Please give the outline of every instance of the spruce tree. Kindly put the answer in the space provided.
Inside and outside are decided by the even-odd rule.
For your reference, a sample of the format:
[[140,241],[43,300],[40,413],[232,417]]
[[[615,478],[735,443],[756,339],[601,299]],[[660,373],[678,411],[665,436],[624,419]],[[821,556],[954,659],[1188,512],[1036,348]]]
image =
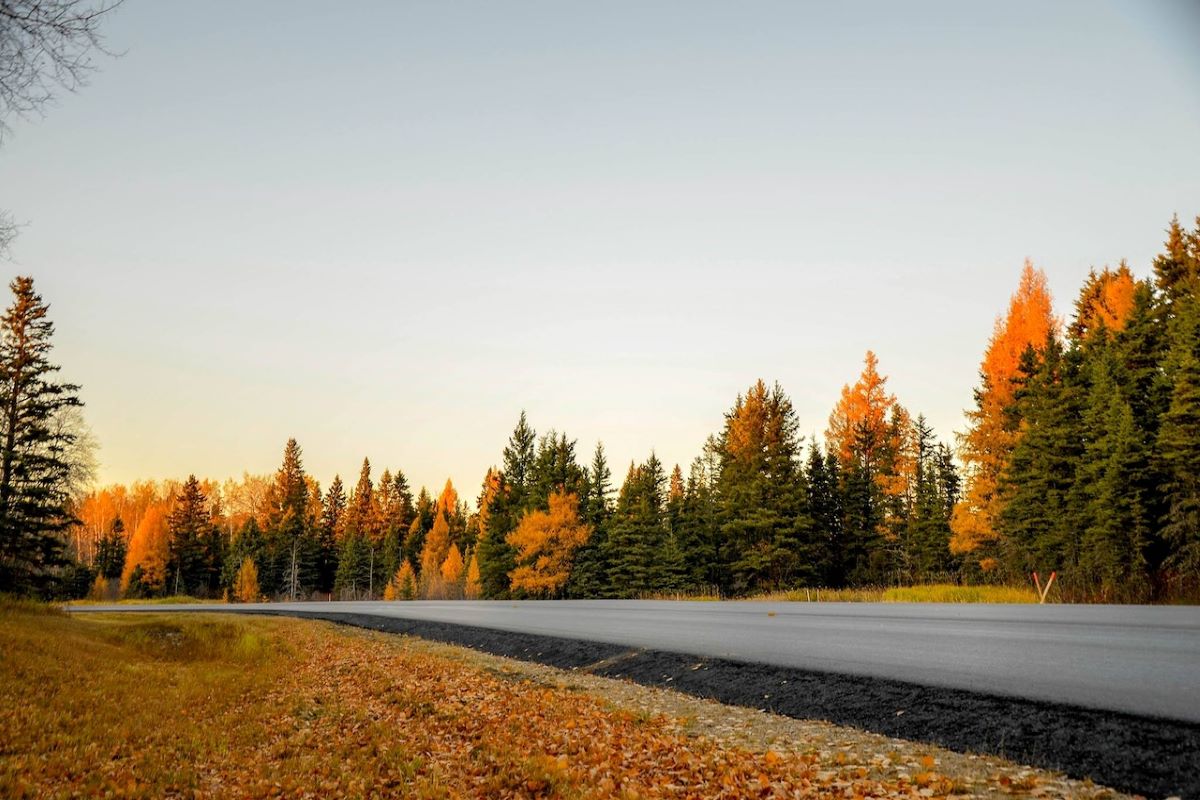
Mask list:
[[587,490],[582,502],[582,519],[591,526],[591,534],[586,543],[577,550],[566,593],[572,597],[593,598],[608,597],[610,592],[607,557],[608,522],[610,515],[611,472],[608,466],[602,443],[597,443],[591,464],[586,474]]
[[1173,383],[1168,408],[1164,416],[1157,441],[1158,457],[1165,480],[1166,515],[1164,519],[1163,535],[1170,551],[1165,566],[1178,576],[1187,576],[1194,584],[1200,571],[1200,302],[1188,297],[1181,305],[1179,324],[1171,354]]
[[347,503],[344,487],[339,475],[336,475],[325,494],[322,504],[322,514],[318,530],[317,591],[328,594],[333,591],[338,559],[338,539]]
[[0,320],[0,592],[29,592],[47,585],[53,569],[65,563],[63,537],[75,520],[69,510],[69,480],[72,470],[68,454],[76,439],[73,432],[55,423],[69,409],[80,406],[77,385],[55,380],[59,367],[50,361],[54,328],[48,317],[48,306],[34,290],[32,277],[18,277],[9,284],[15,298]]
[[169,593],[206,596],[215,590],[221,562],[221,553],[214,545],[220,537],[210,517],[207,499],[195,475],[190,475],[183,487],[167,520],[169,539],[169,560],[165,588]]
[[128,548],[123,520],[119,517],[112,519],[108,532],[98,541],[95,562],[95,567],[99,575],[109,580],[119,579],[124,569]]

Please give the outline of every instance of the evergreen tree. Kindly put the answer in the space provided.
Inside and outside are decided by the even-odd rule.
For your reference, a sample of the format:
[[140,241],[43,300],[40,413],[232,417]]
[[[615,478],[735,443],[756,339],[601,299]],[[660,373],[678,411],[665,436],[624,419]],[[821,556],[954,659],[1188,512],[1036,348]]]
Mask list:
[[309,517],[309,488],[302,462],[302,451],[293,437],[286,444],[282,464],[276,475],[271,491],[267,535],[274,573],[266,583],[292,601],[302,597],[314,589],[320,578],[321,554],[318,538],[313,529],[313,521]]
[[997,525],[1005,540],[1006,560],[1018,581],[1033,571],[1071,570],[1079,566],[1081,521],[1078,511],[1081,505],[1073,499],[1075,470],[1081,459],[1084,436],[1081,426],[1083,390],[1077,350],[1065,351],[1058,338],[1050,336],[1040,356],[1030,347],[1023,358],[1021,370],[1027,376],[1015,399],[1014,413],[1022,422],[1022,434],[999,484],[1003,503]]
[[770,391],[761,380],[736,401],[726,420],[719,444],[720,464],[721,544],[719,554],[725,569],[721,589],[738,594],[759,587],[778,587],[795,580],[808,581],[814,577],[812,570],[816,543],[807,511],[806,489],[799,461],[800,440],[797,434],[798,425],[791,402],[777,383]]
[[833,453],[823,454],[815,440],[810,446],[807,467],[809,510],[813,525],[814,541],[812,572],[817,583],[829,586],[842,586],[846,580],[842,560],[845,514],[839,461]]
[[950,525],[952,513],[958,494],[958,477],[948,447],[936,442],[932,428],[922,416],[918,416],[915,424],[917,451],[913,513],[906,534],[906,546],[910,568],[909,578],[912,582],[941,580],[953,567],[953,558],[948,547],[952,533]]
[[128,549],[125,534],[124,523],[119,516],[112,520],[107,533],[98,542],[94,565],[99,575],[108,580],[114,580],[120,578],[123,572]]
[[1148,460],[1147,453],[1136,426],[1132,410],[1122,395],[1113,376],[1111,363],[1107,359],[1096,364],[1096,374],[1089,391],[1085,422],[1088,437],[1076,475],[1076,502],[1082,505],[1071,514],[1083,521],[1079,564],[1080,571],[1105,599],[1114,599],[1117,593],[1128,598],[1135,591],[1144,598],[1148,596],[1146,551],[1150,533],[1150,523],[1141,491]]
[[52,570],[63,563],[63,534],[75,521],[68,507],[72,466],[68,455],[77,438],[67,426],[56,424],[68,409],[79,406],[78,385],[56,381],[55,374],[60,368],[49,361],[54,328],[47,315],[48,307],[34,290],[32,278],[18,277],[9,284],[15,298],[0,320],[0,592],[27,592],[46,585]]
[[717,490],[718,457],[716,438],[710,436],[704,446],[703,455],[694,459],[690,467],[678,521],[672,532],[685,568],[684,583],[694,589],[708,592],[718,591],[722,575],[718,555],[720,524]]
[[591,533],[586,542],[577,550],[566,592],[572,597],[595,598],[606,597],[610,595],[609,568],[606,558],[608,521],[611,514],[610,497],[611,472],[608,466],[602,443],[597,443],[590,468],[587,472],[587,489],[585,497],[581,503],[583,521],[591,526]]
[[169,539],[169,557],[166,587],[171,593],[207,596],[216,589],[222,555],[219,548],[219,533],[211,520],[207,505],[207,499],[195,475],[190,475],[183,487],[167,520]]
[[1165,477],[1166,514],[1163,527],[1163,536],[1171,551],[1165,565],[1173,572],[1195,583],[1200,570],[1200,301],[1179,294],[1176,301],[1181,309],[1171,356],[1172,385],[1169,402],[1157,440],[1159,462]]
[[323,498],[321,519],[318,528],[318,550],[316,588],[320,593],[332,593],[337,570],[338,550],[338,538],[347,504],[344,487],[339,474],[335,476]]

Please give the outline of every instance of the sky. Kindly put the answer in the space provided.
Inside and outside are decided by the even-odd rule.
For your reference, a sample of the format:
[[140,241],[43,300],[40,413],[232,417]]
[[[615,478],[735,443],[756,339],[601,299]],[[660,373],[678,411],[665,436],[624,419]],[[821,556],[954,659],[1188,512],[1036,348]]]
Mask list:
[[857,378],[866,349],[874,350],[898,400],[949,440],[962,427],[983,350],[1027,257],[1046,271],[1060,313],[1067,313],[1087,270],[1124,259],[1144,276],[1173,213],[1188,221],[1200,213],[1200,5],[1189,0],[970,3],[296,2],[215,3],[127,0],[104,25],[110,50],[89,85],[37,118],[16,122],[0,148],[0,205],[24,224],[6,271],[33,275],[57,326],[55,355],[66,378],[82,384],[88,422],[99,442],[100,482],[272,472],[289,436],[300,440],[308,470],[325,485],[335,472],[352,481],[364,455],[436,490],[449,477],[472,498],[523,408],[540,433],[553,427],[577,439],[582,460],[603,440],[616,476],[654,449],[666,463],[688,464],[739,394],[760,377],[790,393],[806,437],[821,434],[843,384]]

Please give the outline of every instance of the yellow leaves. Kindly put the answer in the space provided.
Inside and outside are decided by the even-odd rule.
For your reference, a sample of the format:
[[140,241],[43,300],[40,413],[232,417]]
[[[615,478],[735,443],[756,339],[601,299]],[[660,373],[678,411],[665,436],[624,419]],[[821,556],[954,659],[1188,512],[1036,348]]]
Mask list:
[[466,579],[464,586],[464,596],[468,599],[478,599],[482,593],[481,577],[477,552],[472,552],[467,569]]
[[169,538],[167,521],[168,515],[167,503],[159,502],[148,507],[130,540],[128,553],[122,577],[122,589],[128,588],[130,578],[136,567],[141,566],[143,574],[142,581],[146,586],[161,587],[166,577],[166,569],[169,558],[168,545]]
[[260,592],[257,567],[251,557],[246,557],[240,566],[235,578],[233,593],[234,597],[238,602],[247,603],[257,602],[260,597]]
[[440,568],[442,577],[447,583],[457,585],[463,574],[464,565],[461,553],[456,544],[451,544],[447,555]]
[[568,578],[574,552],[586,542],[592,529],[578,518],[578,496],[568,492],[554,492],[549,496],[549,511],[532,510],[523,516],[517,528],[507,536],[507,542],[517,549],[516,560],[517,568],[510,573],[513,588],[536,594],[553,594],[564,586]]

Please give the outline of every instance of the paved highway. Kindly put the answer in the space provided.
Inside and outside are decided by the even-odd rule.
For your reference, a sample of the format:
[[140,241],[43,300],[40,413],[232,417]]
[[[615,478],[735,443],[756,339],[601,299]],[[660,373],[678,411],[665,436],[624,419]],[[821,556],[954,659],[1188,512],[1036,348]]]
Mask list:
[[[268,608],[300,615],[314,611],[365,614],[471,625],[814,670],[879,677],[1200,723],[1200,607],[985,605],[638,601],[424,602],[275,603]],[[221,604],[180,606],[76,606],[71,611],[99,611],[250,610],[257,607]]]

